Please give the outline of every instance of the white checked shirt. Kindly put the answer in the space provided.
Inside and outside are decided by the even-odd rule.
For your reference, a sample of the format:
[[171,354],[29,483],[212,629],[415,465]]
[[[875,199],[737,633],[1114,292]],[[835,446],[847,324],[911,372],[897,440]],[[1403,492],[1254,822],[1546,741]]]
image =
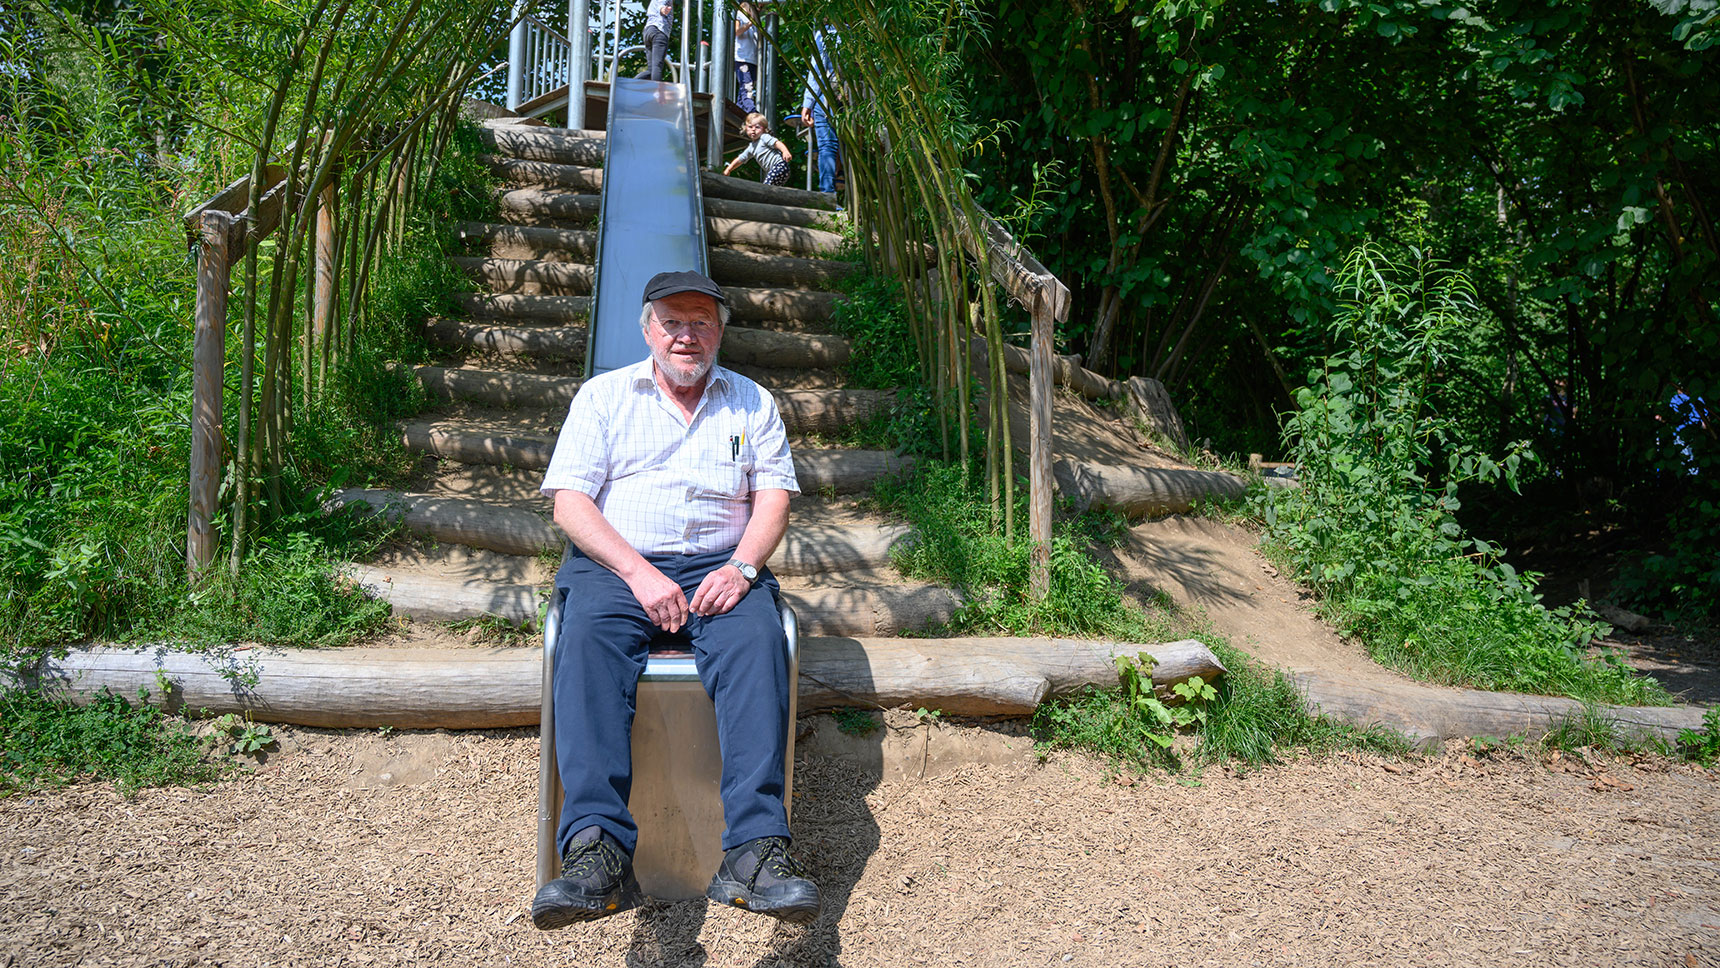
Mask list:
[[714,364],[703,396],[689,424],[655,381],[651,359],[587,379],[572,402],[540,490],[551,498],[557,490],[572,489],[590,496],[605,519],[640,554],[700,554],[736,547],[751,516],[751,492],[767,488],[800,493],[783,423],[772,396],[749,379]]

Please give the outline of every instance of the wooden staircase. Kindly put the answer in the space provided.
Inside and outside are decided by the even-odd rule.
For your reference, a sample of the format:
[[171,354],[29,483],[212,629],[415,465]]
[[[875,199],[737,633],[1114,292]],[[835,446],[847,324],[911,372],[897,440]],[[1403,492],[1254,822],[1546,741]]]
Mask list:
[[[467,253],[453,258],[474,286],[458,298],[464,317],[429,319],[426,334],[446,357],[416,370],[433,408],[397,425],[407,448],[421,457],[421,474],[409,491],[346,490],[335,500],[402,517],[413,538],[350,568],[355,578],[406,616],[440,621],[492,616],[516,624],[535,624],[564,543],[538,486],[583,368],[605,142],[602,134],[492,121],[483,128],[488,169],[502,182],[494,220],[456,226]],[[891,392],[846,387],[842,370],[853,349],[830,329],[839,283],[858,267],[840,259],[842,214],[822,195],[705,173],[703,179],[711,276],[724,288],[733,314],[719,361],[772,391],[789,433],[803,495],[792,502],[789,533],[769,563],[800,618],[803,636],[887,636],[915,632],[949,619],[960,600],[951,589],[902,580],[889,562],[890,547],[910,537],[907,525],[857,505],[852,496],[907,465],[893,453],[832,446],[827,437],[888,410]]]

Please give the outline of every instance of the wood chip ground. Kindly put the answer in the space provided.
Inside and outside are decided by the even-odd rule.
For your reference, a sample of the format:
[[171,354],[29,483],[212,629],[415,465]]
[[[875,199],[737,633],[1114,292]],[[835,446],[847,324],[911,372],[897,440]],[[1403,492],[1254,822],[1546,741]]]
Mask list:
[[[889,742],[913,750],[914,737],[878,735],[879,759],[804,755],[797,766],[796,844],[826,892],[826,914],[805,929],[698,902],[653,905],[594,924],[541,934],[529,922],[538,744],[533,731],[389,733],[278,728],[284,748],[256,772],[201,789],[153,789],[128,800],[104,783],[0,798],[0,966],[195,965],[845,966],[1282,965],[1720,965],[1720,801],[1713,773],[1665,762],[1504,754],[1478,759],[1454,745],[1441,757],[1405,762],[1350,756],[1305,759],[1241,776],[1224,769],[1178,780],[1119,777],[1084,756],[1024,756],[1020,732],[938,724],[919,739],[924,748],[966,743],[961,756],[924,755],[905,770],[881,762]],[[821,716],[802,729],[833,730]]]

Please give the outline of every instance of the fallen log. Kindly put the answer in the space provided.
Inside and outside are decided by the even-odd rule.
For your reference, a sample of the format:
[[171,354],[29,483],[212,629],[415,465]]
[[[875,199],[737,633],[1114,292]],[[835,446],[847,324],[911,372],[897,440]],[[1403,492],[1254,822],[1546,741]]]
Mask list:
[[1189,512],[1198,501],[1236,498],[1246,493],[1247,485],[1242,479],[1226,473],[1185,468],[1160,468],[1100,465],[1064,459],[1054,462],[1053,473],[1061,493],[1082,508],[1097,506],[1115,509],[1132,518]]
[[[538,724],[541,706],[541,651],[532,647],[453,650],[373,649],[286,650],[242,647],[218,653],[186,653],[162,647],[77,649],[60,658],[44,658],[21,674],[22,683],[53,697],[84,703],[106,690],[129,698],[147,689],[151,701],[174,711],[245,714],[258,721],[341,728],[498,728]],[[1224,671],[1216,657],[1197,641],[1157,645],[1057,639],[916,639],[811,637],[802,639],[799,711],[804,714],[827,708],[911,705],[963,716],[1026,716],[1044,700],[1117,685],[1113,656],[1147,651],[1159,658],[1154,684],[1164,688],[1198,673],[1209,680]]]
[[[1565,698],[1443,687],[1382,678],[1377,680],[1310,671],[1290,673],[1290,678],[1303,690],[1309,710],[1363,727],[1380,726],[1402,733],[1418,744],[1433,745],[1448,739],[1484,736],[1502,739],[1512,736],[1539,737],[1563,722],[1585,714],[1584,703]],[[1613,724],[1625,737],[1675,740],[1682,729],[1702,729],[1705,708],[1690,706],[1652,707],[1596,706],[1592,712]]]

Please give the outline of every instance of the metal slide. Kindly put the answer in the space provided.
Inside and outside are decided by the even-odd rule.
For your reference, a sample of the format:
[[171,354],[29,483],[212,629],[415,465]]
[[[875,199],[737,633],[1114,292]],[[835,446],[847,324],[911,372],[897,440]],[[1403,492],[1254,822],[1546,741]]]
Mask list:
[[642,292],[647,281],[658,272],[691,269],[706,273],[705,222],[691,97],[684,86],[618,77],[611,85],[607,125],[607,146],[600,210],[595,291],[587,344],[586,377],[640,362],[649,355],[639,325]]

